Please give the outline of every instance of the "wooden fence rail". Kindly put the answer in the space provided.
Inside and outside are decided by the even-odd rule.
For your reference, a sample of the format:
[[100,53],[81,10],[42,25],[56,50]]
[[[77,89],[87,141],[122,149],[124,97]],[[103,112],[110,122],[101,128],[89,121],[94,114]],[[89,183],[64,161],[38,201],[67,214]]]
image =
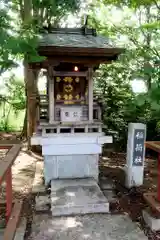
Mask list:
[[[11,240],[15,237],[14,236],[18,222],[19,217],[20,215],[20,211],[22,204],[21,202],[17,201],[16,200],[12,211],[12,203],[13,198],[12,193],[12,166],[21,149],[21,145],[19,144],[3,143],[1,144],[0,142],[0,149],[7,149],[8,151],[5,157],[0,162],[0,185],[2,185],[2,182],[6,181],[6,218],[7,226],[5,231],[4,238],[6,240]],[[5,234],[10,234],[8,235]]]

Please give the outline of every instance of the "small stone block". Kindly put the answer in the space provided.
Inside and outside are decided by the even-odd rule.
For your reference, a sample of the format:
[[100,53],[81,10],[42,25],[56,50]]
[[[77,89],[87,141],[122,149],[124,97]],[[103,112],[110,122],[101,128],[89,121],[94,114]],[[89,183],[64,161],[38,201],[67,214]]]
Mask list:
[[113,192],[115,191],[109,190],[104,190],[103,193],[109,202],[115,202],[117,199],[117,197],[115,193]]
[[152,231],[159,231],[160,229],[160,217],[158,218],[157,218],[153,216],[152,216],[151,212],[150,212],[147,210],[143,210],[143,212],[142,212],[145,223],[149,226]]
[[102,183],[100,185],[101,189],[104,190],[110,190],[108,189],[112,190],[110,189],[115,189],[115,184],[114,183],[110,181],[105,181],[107,182],[102,181]]
[[37,196],[36,199],[36,208],[35,206],[36,211],[48,211],[49,209],[50,202],[50,198],[47,194],[46,196]]

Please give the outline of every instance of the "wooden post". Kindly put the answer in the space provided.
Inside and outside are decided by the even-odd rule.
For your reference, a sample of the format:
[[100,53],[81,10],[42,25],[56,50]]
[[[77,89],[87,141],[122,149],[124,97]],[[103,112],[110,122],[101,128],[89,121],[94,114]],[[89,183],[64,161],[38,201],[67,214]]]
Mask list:
[[159,203],[160,201],[160,153],[158,153],[158,187],[157,185],[158,196],[157,196]]
[[93,70],[94,69],[90,68],[88,70],[88,82],[89,80],[88,85],[88,89],[89,103],[89,121],[92,122],[93,120],[93,77],[92,79],[93,75]]
[[36,128],[38,123],[39,126],[40,120],[40,99],[39,102],[37,104],[37,108],[36,115],[37,113],[36,122]]
[[54,114],[55,108],[54,103],[55,105],[54,101],[55,103],[54,98],[54,83],[53,72],[52,67],[49,67],[48,79],[49,93],[49,122],[50,124],[54,123]]
[[6,219],[8,223],[9,218],[11,214],[12,208],[12,175],[11,168],[9,168],[6,175]]

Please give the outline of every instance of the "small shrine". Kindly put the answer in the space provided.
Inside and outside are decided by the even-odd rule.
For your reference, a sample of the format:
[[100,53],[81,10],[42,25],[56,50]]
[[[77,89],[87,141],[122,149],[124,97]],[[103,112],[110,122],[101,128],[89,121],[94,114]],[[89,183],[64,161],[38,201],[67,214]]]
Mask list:
[[44,158],[44,165],[45,181],[47,185],[51,180],[56,179],[86,178],[91,177],[98,181],[98,173],[99,175],[98,164],[99,156],[102,152],[102,145],[106,143],[112,143],[112,136],[105,136],[102,130],[101,113],[101,107],[95,99],[93,94],[94,84],[94,75],[96,71],[101,63],[109,64],[113,61],[117,60],[118,56],[122,53],[123,49],[118,48],[110,44],[108,39],[102,36],[98,36],[95,29],[84,28],[67,28],[51,29],[46,33],[42,34],[40,38],[38,51],[41,56],[45,56],[45,60],[33,65],[40,69],[44,69],[44,74],[47,78],[47,90],[45,95],[40,95],[40,102],[37,108],[38,120],[37,129],[31,140],[32,145],[41,145]]

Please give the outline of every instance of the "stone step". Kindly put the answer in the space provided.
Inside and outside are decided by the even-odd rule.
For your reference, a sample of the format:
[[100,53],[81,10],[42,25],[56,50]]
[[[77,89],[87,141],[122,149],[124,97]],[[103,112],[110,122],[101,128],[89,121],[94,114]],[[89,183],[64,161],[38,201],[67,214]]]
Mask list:
[[51,206],[52,216],[66,216],[78,214],[99,213],[108,213],[109,211],[109,203],[105,196],[104,196],[97,183],[94,179],[73,179],[71,180],[52,180],[51,183]]
[[79,215],[75,216],[56,217],[50,217],[44,214],[42,215],[36,215],[33,217],[32,228],[32,234],[30,239],[35,240],[46,240],[50,239],[59,240],[115,240],[147,240],[148,238],[139,227],[138,224],[134,223],[127,215],[122,215],[116,214],[112,215],[108,214],[92,214],[80,216]]

